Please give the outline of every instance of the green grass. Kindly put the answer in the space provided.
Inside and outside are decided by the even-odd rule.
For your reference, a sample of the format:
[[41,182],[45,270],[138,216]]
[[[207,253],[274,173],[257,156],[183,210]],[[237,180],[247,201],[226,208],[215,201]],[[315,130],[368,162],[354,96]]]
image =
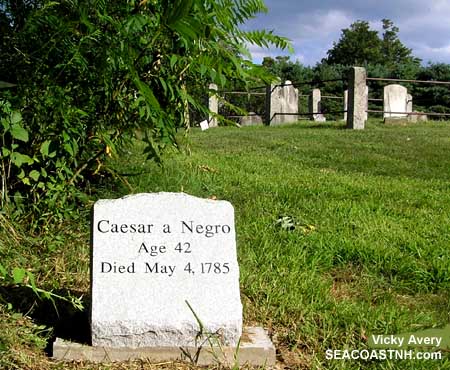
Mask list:
[[[280,353],[279,359],[286,367],[310,369],[450,369],[450,361],[329,361],[325,359],[325,349],[367,349],[367,337],[372,334],[396,334],[443,326],[450,320],[450,127],[449,123],[414,124],[407,127],[388,127],[372,121],[364,131],[350,131],[335,123],[318,125],[303,122],[297,125],[277,127],[221,128],[203,132],[193,129],[188,143],[183,139],[182,152],[168,155],[163,169],[143,160],[141,143],[136,143],[111,164],[125,177],[126,183],[105,181],[103,187],[96,189],[95,197],[118,197],[133,192],[183,191],[201,197],[214,197],[230,201],[235,207],[240,280],[245,323],[259,323],[268,329]],[[62,243],[49,249],[42,241],[30,241],[1,256],[12,266],[19,258],[38,274],[40,283],[47,288],[66,289],[87,294],[89,283],[89,219],[87,213],[84,221],[57,227]],[[293,230],[282,228],[277,222],[284,215],[296,226]],[[44,240],[50,240],[55,230],[50,230]]]

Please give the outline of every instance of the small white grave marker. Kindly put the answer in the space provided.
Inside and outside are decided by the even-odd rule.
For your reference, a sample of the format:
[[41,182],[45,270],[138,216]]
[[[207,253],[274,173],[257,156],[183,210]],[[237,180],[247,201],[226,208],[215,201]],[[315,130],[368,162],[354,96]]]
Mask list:
[[217,333],[224,344],[234,346],[238,344],[242,331],[242,308],[239,291],[239,271],[236,252],[236,242],[233,206],[228,202],[203,199],[180,193],[155,193],[134,195],[114,200],[100,200],[94,204],[92,231],[92,296],[91,323],[92,345],[97,346],[114,347],[195,346],[195,336],[199,333],[199,318],[208,333]]
[[208,121],[206,120],[200,122],[200,126],[202,131],[207,130],[209,127]]

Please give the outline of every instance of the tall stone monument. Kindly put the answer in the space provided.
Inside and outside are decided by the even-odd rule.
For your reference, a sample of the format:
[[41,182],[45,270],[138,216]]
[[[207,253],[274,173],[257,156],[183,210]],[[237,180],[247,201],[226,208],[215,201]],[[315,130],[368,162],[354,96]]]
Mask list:
[[349,73],[348,107],[347,118],[347,128],[352,129],[364,129],[367,118],[367,107],[366,70],[361,67],[352,67]]

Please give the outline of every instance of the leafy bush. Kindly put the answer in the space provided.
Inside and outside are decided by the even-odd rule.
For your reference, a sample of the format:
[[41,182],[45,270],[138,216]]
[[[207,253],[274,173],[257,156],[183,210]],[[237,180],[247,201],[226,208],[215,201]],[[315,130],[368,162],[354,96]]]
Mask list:
[[75,209],[82,192],[77,189],[107,168],[105,160],[138,130],[143,133],[148,157],[160,161],[161,155],[168,147],[177,146],[175,135],[178,128],[188,128],[187,106],[208,114],[200,93],[210,81],[224,87],[227,81],[250,80],[251,63],[243,60],[244,45],[250,43],[266,46],[270,43],[283,48],[290,46],[285,39],[264,31],[242,32],[239,27],[245,20],[266,9],[260,0],[234,1],[230,0],[212,1],[195,0],[107,2],[103,0],[64,0],[59,2],[38,0],[33,2],[3,1],[0,10],[0,25],[5,36],[0,43],[0,51],[5,62],[0,67],[0,80],[18,85],[7,94],[0,89],[3,148],[1,160],[3,177],[2,206],[13,206],[16,212],[30,210],[37,219],[47,220],[50,214],[62,218]]

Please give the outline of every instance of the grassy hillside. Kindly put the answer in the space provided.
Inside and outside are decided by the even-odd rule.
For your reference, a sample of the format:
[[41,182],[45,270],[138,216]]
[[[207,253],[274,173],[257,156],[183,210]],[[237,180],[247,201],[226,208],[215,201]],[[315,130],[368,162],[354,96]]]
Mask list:
[[[450,125],[446,123],[417,124],[406,127],[387,127],[374,122],[363,131],[344,130],[341,124],[316,125],[304,122],[297,125],[278,127],[221,128],[202,132],[195,130],[182,143],[182,152],[169,154],[162,169],[144,160],[139,141],[113,161],[112,165],[121,177],[106,177],[102,186],[92,189],[91,198],[117,197],[134,192],[183,191],[192,195],[229,200],[235,207],[244,319],[247,324],[257,323],[268,329],[279,352],[278,360],[284,368],[325,369],[450,369],[450,360],[436,361],[334,361],[325,359],[325,349],[364,349],[371,334],[396,334],[443,326],[450,321],[450,191]],[[76,221],[61,225],[48,224],[40,236],[25,235],[0,214],[0,257],[5,266],[25,266],[37,275],[40,286],[63,295],[83,296],[84,303],[88,304],[89,274],[89,210],[85,209]],[[59,319],[50,303],[37,300],[27,289],[8,286],[0,288],[3,304],[0,312],[1,352],[0,365],[21,368],[93,368],[90,364],[52,364],[41,354],[46,338],[55,335],[86,341],[88,329],[85,313],[78,313],[65,304],[57,303]],[[141,363],[132,363],[126,368],[140,368]],[[48,327],[53,330],[43,336]]]

